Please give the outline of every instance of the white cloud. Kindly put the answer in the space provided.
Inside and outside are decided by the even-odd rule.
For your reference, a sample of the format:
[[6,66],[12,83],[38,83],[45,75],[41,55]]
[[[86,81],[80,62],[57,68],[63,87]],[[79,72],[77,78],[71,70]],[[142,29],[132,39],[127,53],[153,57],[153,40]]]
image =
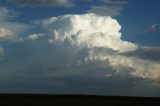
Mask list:
[[28,36],[29,39],[34,40],[38,39],[38,35],[36,34],[32,34]]
[[120,66],[123,66],[134,69],[133,73],[131,70],[130,74],[136,77],[138,77],[151,80],[152,81],[154,81],[160,85],[160,71],[159,73],[160,67],[160,63],[148,60],[142,59],[140,59],[136,57],[128,57],[119,55],[117,56],[114,55],[114,56],[105,57],[109,59],[111,64],[117,71],[121,76],[121,73],[124,71],[125,73],[125,70],[122,69],[121,71]]
[[13,41],[18,41],[22,40],[22,36],[18,36],[18,35],[22,35],[23,34],[28,30],[32,28],[29,24],[21,23],[14,20],[14,19],[16,16],[17,11],[16,13],[15,11],[11,9],[6,7],[1,7],[0,5],[0,40]]
[[31,34],[27,36],[29,37],[28,38],[32,40],[38,40],[36,39],[41,38],[45,36],[47,34]]
[[11,31],[4,28],[0,28],[0,40],[13,40],[17,38],[17,36]]
[[[80,57],[78,63],[83,67],[84,64],[89,64],[93,62],[102,62],[101,67],[107,68],[107,67],[111,66],[112,68],[108,74],[107,71],[104,75],[107,79],[107,77],[111,77],[117,75],[117,76],[126,77],[131,76],[137,78],[137,79],[140,78],[142,79],[151,81],[150,83],[157,86],[160,86],[160,59],[159,62],[151,60],[146,59],[142,59],[135,56],[128,56],[122,55],[116,52],[112,51],[109,54],[109,50],[105,50],[104,48],[102,49],[90,49],[84,54],[81,53],[82,60]],[[99,64],[95,64],[93,65],[97,65]],[[145,55],[144,53],[143,55]]]
[[10,21],[4,20],[5,21],[0,21],[0,27],[3,28],[4,28],[11,31],[12,32],[18,35],[20,35],[24,33],[28,30],[32,28],[32,26],[28,24],[24,23],[22,23],[14,21]]
[[55,42],[62,43],[66,43],[66,42],[74,46],[77,46],[81,48],[86,47],[97,47],[112,48],[113,50],[117,50],[121,52],[132,51],[138,48],[137,47],[135,44],[125,41],[121,40],[121,33],[119,32],[121,28],[121,27],[117,21],[116,20],[106,16],[100,16],[95,14],[89,13],[90,14],[74,15],[66,15],[58,17],[53,17],[49,19],[42,21],[42,26],[51,36],[51,37],[50,41]]

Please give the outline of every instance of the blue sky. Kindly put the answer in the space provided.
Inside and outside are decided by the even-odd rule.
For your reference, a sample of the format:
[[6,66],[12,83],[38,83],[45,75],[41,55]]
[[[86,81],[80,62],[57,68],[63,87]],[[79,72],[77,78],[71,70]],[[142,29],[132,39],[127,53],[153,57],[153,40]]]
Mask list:
[[126,0],[1,0],[0,3],[0,93],[30,93],[77,94],[113,95],[128,96],[155,96],[160,97],[160,41],[159,43],[160,35],[160,13],[159,15],[160,6],[159,8],[160,0]]
[[159,22],[160,17],[159,12],[159,5],[160,1],[158,0],[152,0],[154,1],[146,0],[133,0],[135,1],[130,1],[130,4],[127,6],[126,7],[122,13],[121,16],[117,17],[119,18],[119,21],[123,27],[122,31],[125,38],[123,39],[128,39],[136,42],[141,44],[154,46],[159,46],[160,43],[159,42],[160,37],[159,36],[160,32],[158,31],[154,33],[144,34],[140,32],[142,32],[146,30],[150,26],[154,24],[158,24]]
[[[146,34],[140,33],[143,32],[152,25],[155,24],[159,24],[160,15],[159,12],[159,5],[160,1],[158,0],[152,0],[154,1],[146,0],[137,0],[131,1],[133,0],[128,0],[126,4],[124,5],[120,5],[121,9],[122,7],[124,9],[121,11],[119,11],[119,15],[114,17],[115,18],[117,19],[122,26],[123,39],[127,40],[132,41],[139,44],[154,46],[160,46],[159,40],[160,38],[159,36],[160,32],[158,31],[157,31],[153,33]],[[17,4],[17,5],[12,2],[13,3],[8,2],[4,2],[8,0],[2,0],[0,3],[1,6],[5,6],[14,10],[18,12],[18,17],[14,19],[17,21],[24,22],[30,22],[34,20],[41,19],[48,17],[57,16],[67,14],[83,14],[90,10],[92,6],[103,6],[107,4],[105,4],[99,0],[80,0],[78,1],[74,0],[72,1],[75,5],[71,7],[67,7],[67,8],[62,6],[58,7],[52,6],[54,7],[39,7],[33,8],[28,6],[20,7],[21,4]]]

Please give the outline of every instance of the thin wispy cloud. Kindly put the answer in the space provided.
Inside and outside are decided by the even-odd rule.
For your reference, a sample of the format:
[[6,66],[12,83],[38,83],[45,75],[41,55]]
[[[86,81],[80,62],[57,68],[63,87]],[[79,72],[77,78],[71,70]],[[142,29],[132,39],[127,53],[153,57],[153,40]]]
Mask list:
[[[104,5],[91,5],[89,10],[86,11],[94,13],[101,15],[108,16],[110,16],[114,17],[120,15],[123,10],[124,6],[128,4],[128,1],[124,0],[100,0],[99,2],[103,4]],[[75,1],[73,0],[33,0],[35,1],[31,0],[7,0],[10,2],[17,4],[17,6],[22,7],[29,7],[33,8],[40,7],[72,7],[77,5]],[[90,0],[88,1],[91,3],[94,1]]]
[[147,30],[146,33],[152,33],[160,31],[160,24],[155,24],[151,25]]
[[12,19],[12,18],[16,17],[16,12],[13,10],[3,6],[0,6],[0,21]]
[[123,5],[128,4],[128,1],[126,0],[100,0],[103,2],[107,4],[118,5]]
[[92,9],[87,12],[91,12],[104,16],[109,16],[114,17],[120,15],[121,11],[122,11],[122,7],[118,7],[108,6],[93,6],[90,8]]
[[102,0],[100,1],[104,3],[104,5],[98,6],[91,6],[91,9],[87,11],[91,12],[101,15],[105,16],[109,16],[114,17],[120,15],[123,10],[124,7],[127,3],[128,5],[128,2],[123,0]]
[[140,33],[147,35],[155,34],[156,33],[160,32],[160,24],[153,24],[151,25],[143,31]]

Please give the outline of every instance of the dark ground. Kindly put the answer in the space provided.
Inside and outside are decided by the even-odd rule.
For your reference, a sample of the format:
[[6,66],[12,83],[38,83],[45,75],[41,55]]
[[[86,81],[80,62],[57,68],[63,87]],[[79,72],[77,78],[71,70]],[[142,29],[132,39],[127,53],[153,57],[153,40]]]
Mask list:
[[6,105],[13,106],[37,106],[41,105],[46,106],[78,106],[76,105],[85,106],[85,105],[88,106],[94,105],[99,106],[105,105],[106,106],[143,106],[160,106],[160,98],[134,97],[127,97],[105,96],[101,96],[83,95],[56,95],[38,94],[0,94],[0,106],[8,106]]

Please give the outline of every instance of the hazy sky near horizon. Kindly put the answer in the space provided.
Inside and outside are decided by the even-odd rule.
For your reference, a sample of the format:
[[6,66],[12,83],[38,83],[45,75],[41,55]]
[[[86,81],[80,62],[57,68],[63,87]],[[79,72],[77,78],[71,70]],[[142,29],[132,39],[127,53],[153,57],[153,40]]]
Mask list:
[[160,49],[160,16],[159,12],[160,6],[160,0],[82,0],[1,0],[0,3],[0,92],[18,93],[50,93],[57,94],[61,93],[78,94],[84,94],[132,96],[160,96],[160,55],[159,57]]

